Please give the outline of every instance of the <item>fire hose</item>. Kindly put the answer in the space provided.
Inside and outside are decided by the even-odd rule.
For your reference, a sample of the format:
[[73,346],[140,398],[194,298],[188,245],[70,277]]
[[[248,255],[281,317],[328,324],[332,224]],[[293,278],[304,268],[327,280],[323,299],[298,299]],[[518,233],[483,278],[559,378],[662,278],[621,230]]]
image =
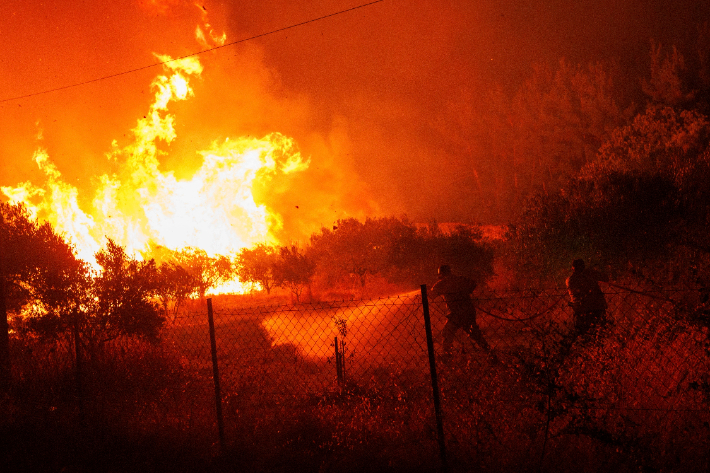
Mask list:
[[[476,309],[494,318],[505,321],[514,322],[522,322],[532,320],[541,316],[552,310],[556,306],[563,300],[561,298],[545,309],[528,317],[520,318],[504,317],[483,309],[477,304]],[[606,281],[604,283],[612,287],[654,299],[660,300],[665,302],[669,302],[675,305],[676,301],[667,297],[651,294],[647,292],[641,291]]]
[[613,287],[626,291],[637,294],[654,299],[661,300],[666,302],[670,302],[674,304],[677,302],[667,297],[658,296],[644,291],[635,290],[627,287],[606,281],[605,282],[606,284]]
[[506,321],[515,322],[522,322],[531,320],[541,316],[553,309],[556,305],[560,303],[561,299],[554,302],[551,306],[531,316],[522,318],[513,318],[505,317],[498,315],[492,313],[483,309],[478,306],[477,309],[486,314],[497,319]]

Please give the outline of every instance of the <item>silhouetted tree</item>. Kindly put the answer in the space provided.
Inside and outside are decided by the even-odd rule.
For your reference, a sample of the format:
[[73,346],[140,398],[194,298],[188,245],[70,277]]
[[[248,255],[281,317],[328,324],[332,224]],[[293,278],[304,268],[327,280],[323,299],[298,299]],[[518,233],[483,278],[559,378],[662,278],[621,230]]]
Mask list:
[[206,292],[210,289],[233,278],[234,272],[231,262],[228,257],[221,255],[211,257],[202,249],[188,247],[175,253],[176,263],[182,267],[194,280],[200,298],[204,299]]
[[[603,145],[596,161],[587,166],[563,191],[548,195],[539,194],[528,203],[524,216],[515,227],[513,232],[518,254],[527,263],[550,274],[566,271],[570,261],[576,257],[593,258],[620,268],[653,267],[652,261],[670,261],[672,254],[683,246],[708,254],[710,249],[707,224],[710,220],[710,189],[707,185],[710,174],[710,123],[706,117],[694,111],[681,111],[668,107],[650,107],[630,125],[616,130],[608,142]],[[655,278],[663,277],[656,268]]]
[[71,315],[83,306],[90,283],[87,264],[76,258],[72,247],[47,223],[41,224],[32,219],[24,206],[0,203],[0,250],[3,312],[0,316],[0,364],[5,371],[9,368],[9,331],[8,314],[21,314],[30,317],[30,326],[42,325],[50,335],[54,336],[65,331],[71,322]]
[[458,274],[465,275],[481,283],[485,282],[493,273],[494,252],[492,247],[482,242],[482,233],[475,227],[463,225],[458,225],[448,232],[443,232],[436,223],[420,228],[413,234],[404,235],[396,241],[390,256],[392,264],[391,277],[415,286],[431,281],[436,275],[438,267],[445,264],[450,265]]
[[[616,127],[625,124],[631,115],[631,110],[624,110],[618,101],[617,88],[614,81],[616,67],[598,63],[581,66],[561,59],[556,68],[541,64],[535,66],[529,79],[510,97],[499,88],[490,92],[480,119],[471,123],[469,142],[482,141],[483,147],[478,151],[486,157],[477,157],[475,161],[479,164],[480,181],[494,200],[491,210],[499,214],[489,216],[493,220],[500,220],[500,215],[515,216],[528,196],[536,192],[554,192],[595,156],[601,144],[606,141]],[[466,146],[463,138],[459,146]],[[467,154],[465,147],[460,153]]]
[[435,277],[439,264],[450,264],[459,272],[470,276],[481,282],[492,275],[493,251],[491,247],[483,243],[481,232],[472,226],[459,225],[447,233],[442,232],[436,223],[426,226],[417,226],[406,218],[387,217],[383,218],[368,218],[363,223],[353,218],[338,221],[332,230],[323,228],[320,233],[312,235],[309,251],[317,261],[317,270],[320,276],[331,284],[356,276],[361,288],[365,286],[369,277],[378,275],[393,283],[417,286]]
[[696,92],[689,89],[689,76],[686,66],[684,57],[674,45],[670,54],[663,54],[662,45],[651,41],[650,62],[650,79],[642,81],[642,89],[651,101],[652,105],[679,107],[688,105],[695,97]]
[[537,188],[545,192],[554,191],[593,158],[601,145],[615,128],[625,122],[624,113],[614,99],[614,87],[612,77],[607,68],[599,64],[591,64],[587,67],[575,66],[561,59],[558,69],[554,71],[542,66],[537,67],[533,75],[520,90],[513,100],[510,121],[514,129],[513,156],[521,171],[520,176],[531,191]]
[[295,246],[279,247],[279,259],[275,266],[275,279],[277,285],[288,288],[296,299],[300,303],[300,298],[304,290],[310,287],[310,283],[315,271],[315,262]]
[[108,239],[107,246],[96,254],[96,260],[103,270],[94,278],[94,293],[96,301],[95,313],[87,322],[102,341],[109,340],[120,335],[129,335],[145,337],[150,340],[156,340],[165,319],[160,313],[159,304],[156,300],[159,282],[158,271],[154,260],[140,261],[128,256],[122,247]]
[[195,279],[182,267],[175,262],[163,262],[158,268],[158,282],[156,292],[161,304],[162,310],[165,317],[172,315],[174,321],[183,303],[187,298],[196,293],[198,289]]
[[41,224],[31,219],[25,208],[19,205],[0,204],[4,219],[3,230],[3,255],[6,289],[6,299],[8,310],[15,312],[20,311],[24,305],[38,301],[44,304],[52,305],[65,304],[70,294],[66,289],[67,284],[76,279],[82,277],[87,268],[85,264],[76,258],[72,246],[53,230],[49,223]]
[[275,268],[279,258],[279,254],[276,249],[272,246],[261,243],[252,248],[242,248],[236,258],[236,273],[240,281],[255,284],[259,284],[269,295],[276,282]]
[[383,274],[388,270],[390,263],[390,256],[396,241],[404,235],[415,232],[414,226],[405,220],[391,217],[387,218],[368,218],[363,222],[353,218],[339,220],[332,230],[324,228],[317,234],[311,235],[311,250],[319,264],[318,271],[328,276],[330,281],[342,280],[351,275],[357,277],[360,287],[364,288],[367,282],[368,276]]

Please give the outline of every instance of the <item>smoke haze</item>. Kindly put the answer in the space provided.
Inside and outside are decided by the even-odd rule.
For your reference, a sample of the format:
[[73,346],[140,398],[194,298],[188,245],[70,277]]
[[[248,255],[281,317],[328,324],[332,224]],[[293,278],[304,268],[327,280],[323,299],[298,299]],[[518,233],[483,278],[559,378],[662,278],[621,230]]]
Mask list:
[[[625,103],[639,100],[639,79],[647,74],[651,38],[665,45],[691,46],[695,25],[710,18],[708,3],[699,1],[584,0],[580,2],[491,0],[478,2],[462,1],[386,0],[366,7],[199,55],[204,72],[191,84],[195,97],[172,106],[177,139],[161,146],[160,169],[174,171],[176,178],[188,178],[202,163],[198,152],[229,137],[249,136],[259,138],[275,131],[293,138],[303,156],[310,159],[309,170],[255,191],[255,198],[263,200],[283,216],[282,240],[302,238],[339,218],[406,214],[415,221],[475,221],[482,213],[478,170],[489,160],[475,140],[476,112],[495,87],[510,93],[522,84],[536,62],[554,65],[563,57],[574,63],[614,60],[619,66]],[[38,147],[44,148],[67,182],[87,193],[79,198],[92,199],[92,177],[111,171],[112,161],[105,159],[115,139],[118,146],[126,145],[137,120],[145,115],[153,97],[150,85],[160,67],[122,74],[157,62],[152,53],[181,57],[218,44],[222,32],[228,44],[360,5],[350,0],[296,2],[283,0],[227,2],[207,0],[197,3],[182,0],[42,1],[9,0],[0,19],[1,50],[0,101],[118,74],[122,75],[76,87],[0,103],[0,185],[13,186],[23,181],[42,182],[43,176],[31,158]]]

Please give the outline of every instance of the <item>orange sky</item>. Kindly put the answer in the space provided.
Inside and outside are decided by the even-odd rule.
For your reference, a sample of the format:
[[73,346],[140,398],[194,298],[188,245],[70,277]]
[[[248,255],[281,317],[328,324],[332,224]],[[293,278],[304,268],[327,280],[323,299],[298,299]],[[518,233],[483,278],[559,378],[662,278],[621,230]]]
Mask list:
[[[309,170],[268,197],[286,218],[286,228],[296,238],[345,216],[408,214],[415,221],[471,221],[477,206],[474,175],[476,155],[457,148],[453,138],[462,108],[474,107],[494,83],[512,89],[529,74],[532,62],[555,62],[563,56],[577,63],[617,57],[630,77],[646,63],[650,37],[669,42],[687,41],[686,23],[709,15],[705,2],[648,0],[564,2],[560,0],[501,0],[469,1],[385,0],[378,4],[198,56],[205,70],[192,85],[196,96],[173,107],[177,139],[165,147],[160,166],[186,178],[200,166],[198,151],[225,137],[256,136],[278,131],[295,139],[303,155],[312,158]],[[181,56],[202,50],[195,36],[195,27],[209,23],[216,33],[226,33],[228,43],[360,5],[353,0],[321,0],[305,2],[244,0],[237,2],[205,0],[198,4],[180,0],[46,0],[5,0],[0,18],[0,101],[127,71],[155,63],[154,53]],[[112,165],[105,157],[114,139],[121,145],[152,102],[151,80],[162,71],[156,67],[64,90],[0,103],[0,186],[42,179],[31,156],[38,146],[45,147],[67,182],[81,189],[91,189],[91,178],[110,171]]]

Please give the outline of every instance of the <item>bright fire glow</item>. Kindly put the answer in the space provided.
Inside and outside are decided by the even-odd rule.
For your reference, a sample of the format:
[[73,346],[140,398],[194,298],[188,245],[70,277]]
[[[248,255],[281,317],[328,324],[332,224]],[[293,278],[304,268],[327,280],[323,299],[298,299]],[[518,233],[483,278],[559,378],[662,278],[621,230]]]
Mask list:
[[[295,346],[304,357],[325,359],[333,356],[335,338],[346,343],[346,352],[358,354],[358,363],[362,366],[369,356],[382,362],[393,361],[402,362],[403,356],[417,358],[417,349],[404,356],[399,348],[406,343],[416,343],[411,337],[418,337],[424,334],[411,333],[403,319],[414,316],[408,308],[417,308],[420,291],[412,291],[401,295],[395,300],[367,301],[367,307],[355,305],[332,310],[323,310],[318,313],[295,317],[292,312],[277,312],[261,322],[272,340],[272,346],[289,345]],[[417,340],[417,345],[422,346],[424,340]]]
[[94,264],[94,255],[105,243],[105,238],[109,237],[135,255],[148,251],[152,244],[178,250],[188,246],[203,249],[210,255],[227,255],[260,242],[276,243],[274,233],[281,228],[282,220],[279,214],[253,198],[252,189],[255,184],[265,187],[277,176],[303,171],[310,165],[298,152],[292,139],[276,133],[260,138],[245,137],[214,142],[209,149],[195,152],[202,157],[202,165],[189,180],[177,180],[172,171],[166,172],[159,170],[159,157],[165,152],[160,149],[175,139],[174,116],[167,112],[171,102],[185,100],[193,95],[188,79],[201,74],[202,66],[196,58],[173,60],[165,56],[157,56],[167,72],[153,80],[154,99],[148,113],[137,121],[130,145],[120,148],[115,141],[108,158],[117,164],[118,172],[98,176],[95,180],[95,193],[89,210],[82,209],[78,190],[63,180],[60,172],[43,149],[37,150],[34,157],[47,182],[42,188],[27,181],[15,187],[1,187],[11,203],[23,202],[35,218],[48,221],[75,245],[79,257]]

